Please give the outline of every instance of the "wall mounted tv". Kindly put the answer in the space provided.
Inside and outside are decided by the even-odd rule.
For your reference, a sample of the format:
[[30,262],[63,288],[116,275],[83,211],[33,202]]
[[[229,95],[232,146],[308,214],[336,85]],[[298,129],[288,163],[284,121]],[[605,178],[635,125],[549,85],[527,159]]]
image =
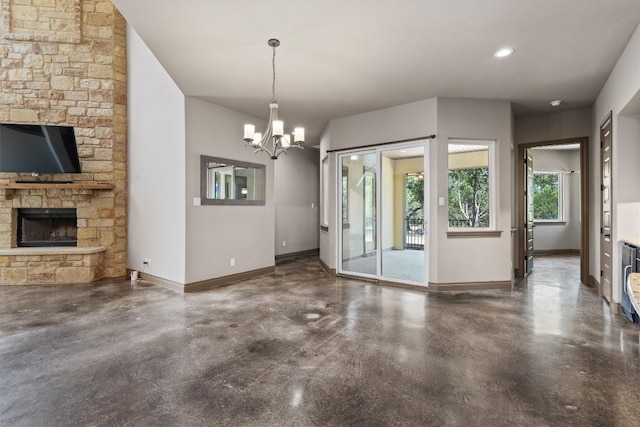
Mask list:
[[49,173],[81,173],[80,164],[75,137],[74,128],[70,126],[38,125],[26,124],[10,124],[0,123],[0,172]]

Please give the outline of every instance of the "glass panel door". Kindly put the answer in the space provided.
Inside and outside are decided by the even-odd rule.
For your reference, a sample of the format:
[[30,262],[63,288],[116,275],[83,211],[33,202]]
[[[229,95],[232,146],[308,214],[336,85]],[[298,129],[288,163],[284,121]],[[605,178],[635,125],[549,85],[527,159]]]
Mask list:
[[338,157],[341,180],[339,201],[342,227],[339,237],[340,259],[338,272],[347,274],[402,283],[422,285],[427,284],[426,258],[428,245],[425,210],[428,191],[425,169],[425,141],[409,144],[391,145],[371,150],[343,154]]
[[425,240],[426,236],[425,205],[424,143],[418,146],[387,149],[381,151],[381,199],[380,203],[381,247],[381,277],[386,280],[419,284],[425,284]]
[[356,154],[340,156],[341,184],[341,205],[342,220],[341,253],[341,271],[346,272],[358,273],[369,276],[377,276],[377,188],[376,181],[377,169],[376,152],[363,152]]

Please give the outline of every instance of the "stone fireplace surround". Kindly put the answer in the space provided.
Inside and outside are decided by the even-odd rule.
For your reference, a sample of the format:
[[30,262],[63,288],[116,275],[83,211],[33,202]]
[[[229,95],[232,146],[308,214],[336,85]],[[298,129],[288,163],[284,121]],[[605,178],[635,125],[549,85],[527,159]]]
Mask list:
[[0,249],[0,266],[2,267],[0,277],[0,285],[51,284],[88,283],[104,277],[104,257],[105,247],[91,247],[87,248],[69,247],[21,247],[23,248]]
[[[108,195],[113,185],[102,183],[85,182],[67,184],[25,183],[0,183],[0,224],[7,224],[0,230],[0,285],[51,284],[88,283],[105,276],[105,260],[106,246],[92,245],[96,240],[88,238],[93,236],[93,232],[86,233],[88,229],[113,224],[113,219],[108,217],[112,210],[93,207],[101,204],[100,199]],[[78,246],[26,247],[17,247],[18,208],[31,207],[49,208],[72,207],[76,209],[78,232]]]
[[[87,283],[102,277],[124,277],[127,265],[127,102],[126,23],[110,0],[2,0],[3,9],[0,42],[0,122],[74,126],[82,174],[43,174],[36,178],[28,174],[0,173],[0,285]],[[16,241],[17,208],[75,208],[77,213],[77,247],[18,248]]]

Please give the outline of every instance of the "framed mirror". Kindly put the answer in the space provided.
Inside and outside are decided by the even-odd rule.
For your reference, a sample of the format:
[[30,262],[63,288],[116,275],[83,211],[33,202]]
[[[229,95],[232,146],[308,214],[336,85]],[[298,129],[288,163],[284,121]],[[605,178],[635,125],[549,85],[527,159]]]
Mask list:
[[265,165],[215,157],[201,155],[201,205],[265,205],[265,192],[266,170]]

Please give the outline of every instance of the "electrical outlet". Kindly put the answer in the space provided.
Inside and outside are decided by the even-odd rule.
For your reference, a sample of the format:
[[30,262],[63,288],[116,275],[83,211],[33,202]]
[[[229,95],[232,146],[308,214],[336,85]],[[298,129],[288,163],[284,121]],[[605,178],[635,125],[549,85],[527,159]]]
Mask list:
[[286,247],[286,241],[283,241],[282,244],[283,247]]
[[231,258],[230,261],[230,266],[235,266],[235,258]]

